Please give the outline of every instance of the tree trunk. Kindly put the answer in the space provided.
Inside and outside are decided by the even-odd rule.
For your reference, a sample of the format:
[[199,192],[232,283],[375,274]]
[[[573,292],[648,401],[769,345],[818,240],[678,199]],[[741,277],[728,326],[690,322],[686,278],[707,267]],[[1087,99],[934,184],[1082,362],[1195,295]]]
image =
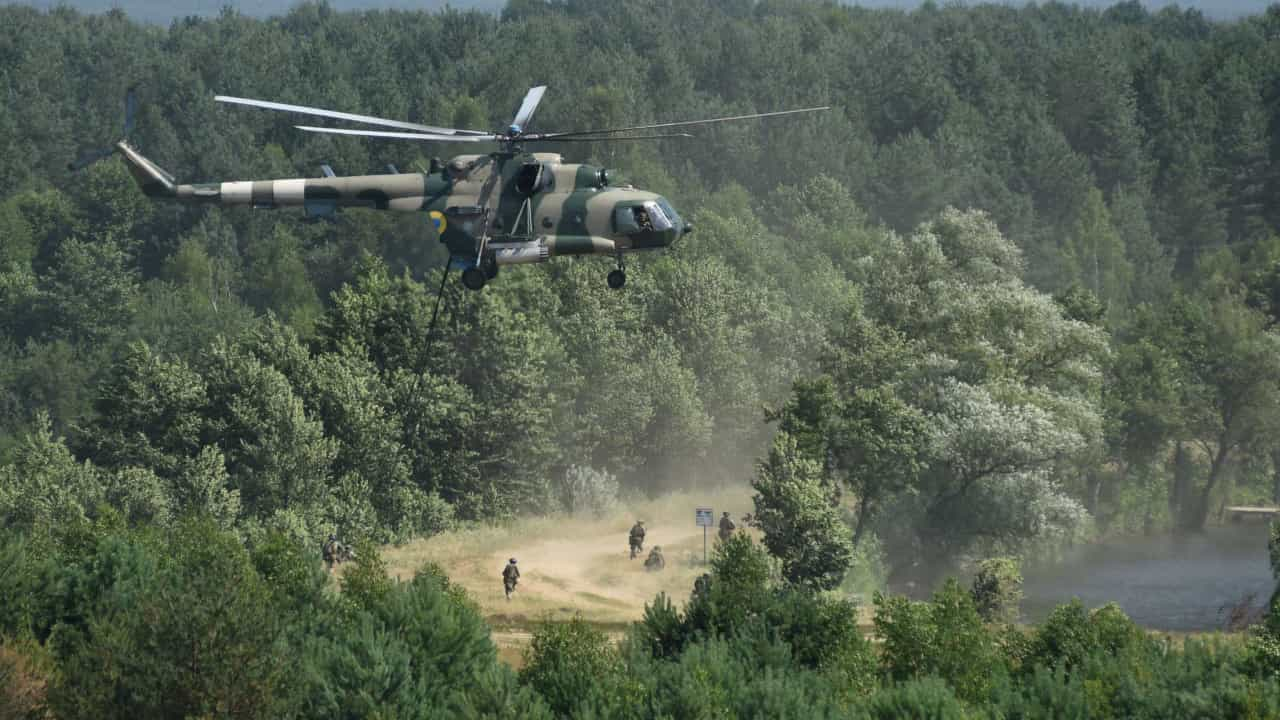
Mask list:
[[1186,519],[1190,513],[1187,504],[1190,494],[1193,467],[1188,456],[1187,449],[1182,441],[1178,441],[1175,446],[1174,465],[1169,495],[1169,509],[1173,527],[1176,533],[1182,533],[1188,530]]
[[1085,503],[1086,509],[1090,515],[1096,518],[1102,484],[1101,473],[1094,469],[1089,472],[1086,481],[1086,486]]
[[1188,530],[1197,531],[1203,530],[1207,520],[1211,493],[1222,476],[1229,451],[1229,447],[1224,438],[1219,441],[1219,445],[1212,462],[1207,482],[1199,494],[1198,501],[1195,508],[1195,514],[1191,517],[1192,523]]
[[1280,504],[1280,449],[1272,450],[1273,476],[1273,481],[1272,502],[1275,504]]
[[852,541],[855,548],[857,547],[865,531],[870,512],[872,502],[870,497],[864,494],[858,499],[858,513]]

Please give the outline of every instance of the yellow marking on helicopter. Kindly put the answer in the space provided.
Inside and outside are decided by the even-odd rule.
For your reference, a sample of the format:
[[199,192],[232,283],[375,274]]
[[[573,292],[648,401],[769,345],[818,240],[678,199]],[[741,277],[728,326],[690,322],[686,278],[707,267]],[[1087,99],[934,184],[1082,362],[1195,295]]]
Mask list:
[[443,213],[439,211],[430,211],[429,216],[435,226],[438,235],[443,235],[447,227],[447,221]]

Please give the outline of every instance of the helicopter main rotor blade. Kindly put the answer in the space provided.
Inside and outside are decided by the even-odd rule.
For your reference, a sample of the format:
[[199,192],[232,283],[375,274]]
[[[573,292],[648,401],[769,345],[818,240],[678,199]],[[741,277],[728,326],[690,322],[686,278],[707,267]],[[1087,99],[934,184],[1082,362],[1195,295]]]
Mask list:
[[526,128],[531,119],[547,88],[545,85],[531,88],[527,93],[511,124],[516,127],[518,132]]
[[523,139],[529,142],[607,142],[637,140],[646,140],[680,138],[690,138],[695,137],[688,133],[673,133],[669,134],[662,134],[614,137],[610,136],[588,137],[565,137],[558,135],[553,135],[541,137],[537,136],[527,136]]
[[592,135],[604,135],[621,132],[698,125],[788,115],[821,111],[830,109],[830,106],[817,107],[762,113],[707,119],[653,124],[620,128],[542,134],[538,139],[568,138]]
[[484,142],[498,140],[499,136],[490,134],[480,135],[455,135],[420,133],[361,130],[338,128],[330,128],[295,125],[297,129],[311,132],[399,139],[405,139],[425,141],[460,142]]
[[362,123],[432,133],[452,135],[488,135],[483,132],[431,126],[392,120],[370,116],[335,111],[318,108],[236,97],[217,95],[214,99],[219,102],[229,103],[302,114],[345,120]]

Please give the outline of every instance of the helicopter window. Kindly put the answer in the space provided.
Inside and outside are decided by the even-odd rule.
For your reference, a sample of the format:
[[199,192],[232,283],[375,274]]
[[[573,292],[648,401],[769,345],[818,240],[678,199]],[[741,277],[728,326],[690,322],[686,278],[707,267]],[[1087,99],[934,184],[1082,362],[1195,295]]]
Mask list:
[[673,225],[671,220],[660,206],[655,202],[649,201],[644,203],[643,210],[647,213],[650,227],[653,231],[664,231],[672,229]]
[[640,232],[640,226],[637,220],[635,211],[640,208],[627,206],[616,208],[614,216],[614,222],[617,232],[624,234],[631,234]]
[[679,224],[681,221],[680,217],[674,208],[664,198],[660,198],[657,202],[659,207],[673,224]]

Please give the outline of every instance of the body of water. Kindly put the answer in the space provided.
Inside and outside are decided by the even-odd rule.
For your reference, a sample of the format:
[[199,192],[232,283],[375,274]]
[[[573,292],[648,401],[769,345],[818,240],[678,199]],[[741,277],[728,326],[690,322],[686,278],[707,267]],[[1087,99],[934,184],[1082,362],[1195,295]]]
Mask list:
[[1207,529],[1202,533],[1184,538],[1156,537],[1127,538],[1078,548],[1054,566],[1024,569],[1024,619],[1035,624],[1044,620],[1053,608],[1078,596],[1091,609],[1114,601],[1138,624],[1153,629],[1180,631],[1223,630],[1232,609],[1251,596],[1250,605],[1257,612],[1265,607],[1274,586],[1267,552],[1267,525],[1258,521]]

